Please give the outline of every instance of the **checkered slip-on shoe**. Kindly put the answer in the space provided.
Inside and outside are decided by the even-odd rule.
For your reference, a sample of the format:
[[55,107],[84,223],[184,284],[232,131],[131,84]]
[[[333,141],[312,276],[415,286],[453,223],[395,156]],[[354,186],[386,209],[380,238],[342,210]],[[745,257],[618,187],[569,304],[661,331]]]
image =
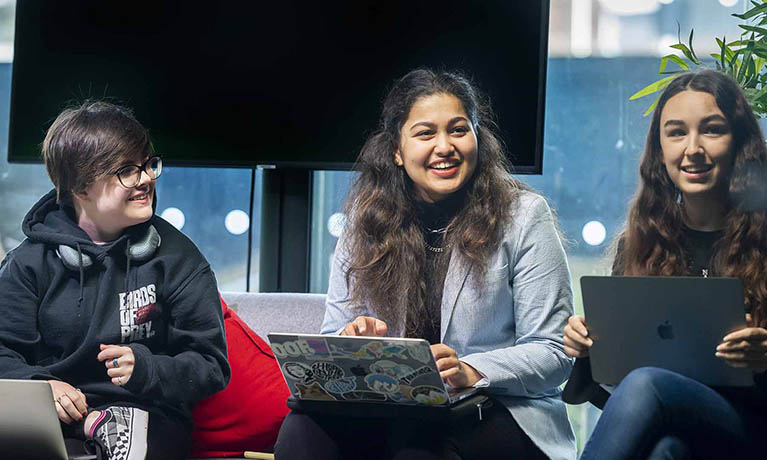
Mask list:
[[147,411],[131,407],[120,407],[114,406],[103,410],[92,426],[90,434],[92,438],[106,454],[108,460],[144,460],[147,452],[147,435],[149,415]]

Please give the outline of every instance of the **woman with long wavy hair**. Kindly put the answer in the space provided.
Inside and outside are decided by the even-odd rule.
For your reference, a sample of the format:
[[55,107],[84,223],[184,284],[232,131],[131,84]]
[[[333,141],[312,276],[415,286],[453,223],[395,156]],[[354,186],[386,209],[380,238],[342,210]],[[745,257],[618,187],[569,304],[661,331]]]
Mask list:
[[744,286],[747,327],[726,336],[716,350],[701,350],[701,353],[714,353],[733,367],[748,367],[754,371],[755,386],[743,389],[711,388],[674,372],[655,368],[640,368],[628,374],[611,395],[591,379],[587,354],[592,343],[583,317],[571,316],[563,338],[569,355],[579,358],[563,395],[566,402],[581,403],[588,400],[605,409],[581,458],[728,458],[740,451],[756,451],[757,433],[767,430],[767,387],[763,372],[767,367],[767,210],[767,149],[755,118],[739,86],[724,73],[709,70],[678,76],[663,92],[655,109],[640,166],[640,183],[623,233],[619,236],[612,274],[634,276],[723,276],[740,278]]
[[276,447],[277,458],[509,458],[575,458],[574,439],[558,387],[569,373],[573,362],[565,354],[561,334],[573,307],[567,263],[551,211],[544,200],[513,179],[487,103],[467,79],[454,73],[414,70],[397,81],[385,99],[379,128],[363,146],[356,166],[360,173],[347,199],[348,224],[337,246],[332,265],[323,333],[424,338],[429,341],[443,381],[455,388],[484,387],[495,403],[478,421],[474,416],[457,423],[426,423],[410,420],[337,417],[291,413],[284,422]]

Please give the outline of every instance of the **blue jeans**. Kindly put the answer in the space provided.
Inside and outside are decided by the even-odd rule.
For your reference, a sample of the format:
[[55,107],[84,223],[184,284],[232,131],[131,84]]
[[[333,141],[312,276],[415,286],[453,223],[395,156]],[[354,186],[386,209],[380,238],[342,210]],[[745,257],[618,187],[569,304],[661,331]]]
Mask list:
[[767,420],[754,409],[732,402],[713,389],[697,381],[664,369],[645,367],[633,371],[626,376],[609,399],[597,424],[581,456],[581,460],[598,459],[663,458],[670,459],[693,458],[732,458],[736,455],[756,450],[759,439],[754,434],[767,431]]

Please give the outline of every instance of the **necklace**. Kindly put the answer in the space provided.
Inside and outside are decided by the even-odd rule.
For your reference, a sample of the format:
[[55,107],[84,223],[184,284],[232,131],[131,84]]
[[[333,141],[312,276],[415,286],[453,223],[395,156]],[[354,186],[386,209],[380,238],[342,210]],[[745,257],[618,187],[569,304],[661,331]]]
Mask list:
[[426,242],[426,246],[429,251],[436,253],[440,253],[444,252],[444,247],[436,247],[432,246],[427,243]]
[[436,229],[432,229],[427,227],[424,228],[431,234],[442,234],[446,233],[447,229],[447,226],[444,227]]

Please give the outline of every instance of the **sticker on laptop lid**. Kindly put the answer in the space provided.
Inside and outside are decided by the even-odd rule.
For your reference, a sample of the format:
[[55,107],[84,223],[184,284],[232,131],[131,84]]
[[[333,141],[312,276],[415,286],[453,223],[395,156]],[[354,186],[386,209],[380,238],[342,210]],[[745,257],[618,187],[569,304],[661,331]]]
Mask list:
[[398,343],[390,342],[384,342],[381,348],[380,353],[384,356],[382,357],[390,358],[394,357],[402,359],[407,359],[405,353],[407,349],[405,346]]
[[425,385],[414,387],[411,392],[414,400],[422,404],[431,405],[443,405],[447,403],[449,399],[447,393],[441,389],[433,386]]
[[337,344],[330,343],[330,353],[333,358],[347,358],[355,360],[372,360],[377,357],[369,351],[368,347],[369,343],[362,346],[356,351],[348,350]]
[[331,362],[316,362],[311,365],[311,369],[315,378],[326,380],[335,380],[344,377],[344,373],[343,369],[339,366]]
[[274,341],[271,344],[272,349],[278,358],[286,358],[303,356],[309,359],[331,359],[327,343],[324,338],[310,338],[306,339],[300,338],[293,341],[278,342]]
[[410,384],[416,379],[421,376],[436,373],[436,371],[428,366],[422,366],[416,370],[400,378],[400,381],[405,383]]
[[355,377],[344,377],[337,380],[333,380],[325,383],[324,387],[328,392],[338,394],[343,394],[355,390],[357,385]]
[[424,364],[428,363],[432,360],[432,356],[430,348],[426,347],[421,344],[408,344],[407,349],[410,356],[414,359]]
[[382,374],[388,375],[398,379],[413,372],[413,368],[405,364],[396,363],[389,360],[380,360],[372,364],[369,366],[371,373]]
[[287,362],[283,364],[283,372],[292,379],[302,381],[303,383],[307,383],[314,380],[314,374],[311,368],[302,363],[294,362]]
[[388,375],[382,374],[369,374],[364,379],[367,385],[370,390],[378,393],[389,394],[400,392],[399,386],[399,382],[394,378]]
[[338,400],[326,391],[319,383],[315,381],[310,384],[295,383],[296,390],[299,394],[301,399],[306,400]]

